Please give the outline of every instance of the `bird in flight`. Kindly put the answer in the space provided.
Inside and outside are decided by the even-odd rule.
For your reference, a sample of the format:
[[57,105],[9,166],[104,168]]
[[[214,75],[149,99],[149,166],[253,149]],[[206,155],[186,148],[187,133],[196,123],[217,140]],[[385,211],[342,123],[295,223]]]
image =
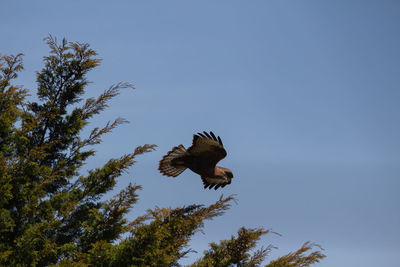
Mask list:
[[187,149],[181,144],[181,145],[174,147],[163,157],[159,164],[159,170],[162,174],[167,176],[176,177],[188,168],[201,176],[205,189],[215,189],[222,188],[231,183],[233,176],[231,170],[221,167],[215,165],[227,155],[220,137],[216,137],[213,132],[208,133],[204,131],[204,132],[193,136],[192,146]]

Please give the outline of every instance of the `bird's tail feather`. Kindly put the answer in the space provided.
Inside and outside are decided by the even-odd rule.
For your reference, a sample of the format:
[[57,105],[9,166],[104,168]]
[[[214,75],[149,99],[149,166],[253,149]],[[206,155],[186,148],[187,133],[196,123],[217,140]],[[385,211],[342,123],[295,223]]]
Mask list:
[[175,147],[165,155],[162,159],[159,164],[159,168],[158,168],[163,175],[175,177],[182,173],[187,167],[184,166],[180,164],[179,159],[187,154],[187,151],[183,145],[178,145],[180,146]]

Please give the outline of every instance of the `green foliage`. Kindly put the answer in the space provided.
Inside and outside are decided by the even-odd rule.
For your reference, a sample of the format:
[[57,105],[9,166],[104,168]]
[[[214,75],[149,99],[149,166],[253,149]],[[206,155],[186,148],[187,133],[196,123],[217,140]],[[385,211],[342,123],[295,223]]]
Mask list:
[[[0,247],[0,266],[7,266],[160,266],[177,266],[180,259],[193,250],[187,247],[191,236],[202,229],[205,222],[223,214],[236,199],[232,196],[219,199],[216,203],[209,206],[196,205],[174,208],[156,208],[132,221],[126,220],[126,215],[137,201],[139,186],[130,184],[110,199],[103,200],[104,194],[113,190],[118,178],[134,164],[137,156],[154,150],[156,146],[147,144],[136,148],[133,152],[108,161],[102,166],[82,174],[81,168],[90,157],[96,155],[92,146],[101,143],[101,137],[127,121],[121,118],[107,123],[103,128],[93,128],[87,138],[82,138],[82,131],[91,118],[108,107],[109,100],[118,95],[123,88],[134,88],[130,83],[119,83],[110,87],[96,98],[81,99],[88,84],[87,73],[99,65],[100,59],[96,58],[97,53],[86,44],[68,42],[64,39],[59,43],[50,35],[45,40],[50,48],[50,55],[44,58],[44,67],[37,75],[37,94],[40,102],[27,102],[27,90],[11,83],[22,69],[22,54],[0,57]],[[261,236],[267,234],[269,230],[240,228],[238,236],[218,243],[210,243],[210,249],[192,266],[260,266],[272,247],[262,248],[251,254]],[[314,246],[307,242],[301,249],[271,262],[268,266],[307,266],[325,257],[319,250],[305,255]]]
[[322,249],[321,247],[315,244],[309,243],[311,242],[306,242],[302,247],[295,252],[290,253],[275,260],[266,265],[268,267],[302,267],[309,266],[312,264],[317,263],[322,259],[326,256],[320,252],[322,251],[314,251],[307,255],[305,253],[311,250],[315,247]]
[[[263,228],[253,229],[247,229],[243,227],[238,230],[237,237],[233,237],[229,240],[222,240],[219,244],[213,243],[210,244],[210,249],[204,252],[204,256],[193,264],[190,266],[195,267],[209,267],[214,266],[218,267],[227,266],[244,266],[248,267],[253,266],[260,266],[272,249],[276,249],[276,247],[269,245],[268,247],[257,250],[252,254],[248,253],[253,249],[254,249],[261,236],[270,233],[270,230],[264,230]],[[305,253],[315,247],[322,249],[317,245],[306,242],[300,249],[293,253],[290,253],[275,260],[269,263],[266,267],[305,267],[318,262],[326,256],[319,251],[314,251],[307,255]]]
[[247,229],[243,227],[239,229],[237,238],[233,237],[229,240],[222,240],[219,244],[213,243],[209,244],[211,248],[207,251],[206,250],[203,257],[191,266],[203,267],[210,266],[230,266],[234,264],[238,266],[259,266],[267,255],[270,250],[271,250],[272,246],[267,247],[266,249],[262,248],[252,255],[248,252],[255,247],[257,242],[262,235],[266,234],[270,231],[261,228],[257,229]]

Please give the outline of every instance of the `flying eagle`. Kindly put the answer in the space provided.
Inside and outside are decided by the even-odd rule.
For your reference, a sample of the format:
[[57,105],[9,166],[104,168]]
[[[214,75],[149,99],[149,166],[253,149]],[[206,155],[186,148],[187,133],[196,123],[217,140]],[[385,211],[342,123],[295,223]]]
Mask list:
[[205,189],[215,189],[222,188],[231,183],[233,176],[232,172],[229,169],[217,166],[215,165],[228,154],[227,153],[223,146],[221,138],[214,135],[213,132],[208,133],[204,131],[205,132],[193,136],[192,146],[187,149],[181,144],[181,145],[174,147],[163,157],[159,164],[159,170],[163,175],[175,177],[182,173],[186,169],[188,168],[201,176]]

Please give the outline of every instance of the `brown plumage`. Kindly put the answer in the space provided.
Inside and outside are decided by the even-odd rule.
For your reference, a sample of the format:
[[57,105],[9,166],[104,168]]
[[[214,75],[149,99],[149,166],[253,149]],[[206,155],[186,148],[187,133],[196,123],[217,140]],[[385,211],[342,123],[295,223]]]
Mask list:
[[229,169],[217,166],[215,165],[228,154],[227,153],[223,146],[222,140],[219,136],[217,137],[212,133],[203,132],[193,136],[193,141],[192,146],[187,149],[182,145],[175,147],[164,156],[160,162],[158,168],[163,175],[175,177],[182,173],[186,169],[188,168],[201,176],[205,188],[209,189],[214,188],[215,190],[220,187],[222,188],[231,182],[233,175]]

